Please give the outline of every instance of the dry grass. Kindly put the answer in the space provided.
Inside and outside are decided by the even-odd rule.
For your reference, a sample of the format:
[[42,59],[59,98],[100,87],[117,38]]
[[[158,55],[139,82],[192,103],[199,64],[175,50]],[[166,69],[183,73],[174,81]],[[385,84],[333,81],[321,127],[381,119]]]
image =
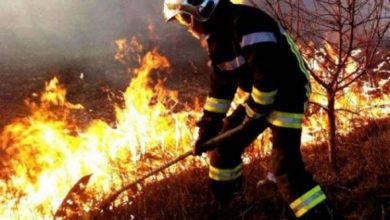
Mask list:
[[[324,187],[328,194],[330,199],[346,219],[390,219],[390,213],[390,151],[390,119],[370,122],[368,126],[359,129],[347,137],[342,137],[338,147],[337,162],[340,171],[334,171],[327,163],[327,154],[325,145],[312,146],[304,148],[303,152],[307,167]],[[109,212],[104,213],[99,219],[205,219],[210,213],[212,202],[212,196],[208,188],[206,167],[195,167],[177,175],[171,176],[163,181],[141,186],[137,192],[129,192],[128,196],[131,197],[131,203],[119,205]],[[236,201],[229,216],[240,216],[233,219],[289,219],[291,213],[284,203],[274,184],[258,186],[257,182],[264,177],[265,171],[260,164],[266,164],[268,158],[257,158],[244,167],[245,182],[244,180],[245,189],[244,196],[248,204],[244,208],[242,203]],[[244,212],[249,206],[250,212]]]

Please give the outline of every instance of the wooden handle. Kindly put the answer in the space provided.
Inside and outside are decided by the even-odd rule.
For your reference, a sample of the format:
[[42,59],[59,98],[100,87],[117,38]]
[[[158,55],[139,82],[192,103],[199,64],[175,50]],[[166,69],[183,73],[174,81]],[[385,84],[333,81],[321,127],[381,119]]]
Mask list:
[[[135,186],[146,179],[170,167],[171,166],[193,154],[192,150],[189,150],[175,159],[169,162],[158,168],[151,171],[140,178],[139,178],[132,182],[124,186],[120,189],[112,193],[105,199],[101,202],[100,202],[96,208],[99,210],[104,209],[108,208],[106,207],[114,201],[115,201],[118,196],[123,192]],[[205,145],[215,145],[224,140],[239,132],[243,129],[243,125],[240,125],[217,136],[211,139],[204,144]]]

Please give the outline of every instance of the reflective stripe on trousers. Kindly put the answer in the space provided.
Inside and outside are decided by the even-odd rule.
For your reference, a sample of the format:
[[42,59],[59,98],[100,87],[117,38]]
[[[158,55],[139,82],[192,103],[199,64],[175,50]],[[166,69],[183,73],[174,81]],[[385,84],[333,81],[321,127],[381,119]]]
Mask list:
[[302,127],[303,120],[304,116],[304,114],[300,113],[292,113],[277,111],[272,111],[267,117],[267,121],[275,126],[279,127],[290,128],[301,129]]
[[307,192],[290,204],[290,207],[294,212],[297,218],[302,216],[317,205],[322,202],[326,199],[326,197],[322,190],[320,186],[317,185],[317,186],[313,188]]
[[221,169],[214,167],[211,165],[209,165],[209,177],[214,180],[219,181],[229,181],[234,180],[242,176],[242,163],[237,166],[237,167],[230,169]]

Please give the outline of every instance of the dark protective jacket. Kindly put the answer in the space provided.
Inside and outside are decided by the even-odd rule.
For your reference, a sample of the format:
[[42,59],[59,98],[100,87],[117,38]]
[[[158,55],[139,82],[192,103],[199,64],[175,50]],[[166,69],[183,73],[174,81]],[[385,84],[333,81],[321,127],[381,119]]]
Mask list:
[[244,104],[248,117],[255,118],[266,117],[267,121],[275,126],[291,128],[301,128],[304,110],[310,93],[309,75],[304,61],[291,37],[278,23],[265,13],[258,9],[249,6],[228,4],[229,9],[224,12],[225,19],[214,29],[207,39],[209,52],[213,70],[211,77],[210,91],[204,107],[204,116],[223,118],[226,114],[236,91],[238,87],[251,95]]
[[211,78],[210,92],[205,104],[203,120],[213,122],[206,125],[204,130],[218,131],[215,121],[219,120],[225,117],[238,86],[249,94],[243,106],[239,106],[224,122],[222,133],[236,127],[241,124],[244,128],[240,134],[236,134],[227,141],[221,143],[210,153],[209,176],[213,193],[217,201],[223,204],[229,202],[240,189],[242,181],[242,151],[267,127],[271,127],[272,137],[271,171],[274,175],[280,192],[289,204],[297,218],[302,217],[309,219],[335,219],[326,202],[326,196],[319,185],[305,169],[300,150],[303,114],[310,94],[309,76],[304,61],[292,39],[284,29],[270,17],[260,10],[242,5],[234,5],[223,1],[221,7],[215,11],[215,24],[211,23],[212,31],[208,38],[209,54],[212,62],[213,72]]

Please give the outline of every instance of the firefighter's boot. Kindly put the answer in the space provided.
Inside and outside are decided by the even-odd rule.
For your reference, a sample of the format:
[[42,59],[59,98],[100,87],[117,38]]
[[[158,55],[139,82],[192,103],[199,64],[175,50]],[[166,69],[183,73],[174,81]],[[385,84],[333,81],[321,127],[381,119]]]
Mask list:
[[207,215],[206,220],[215,220],[224,219],[225,214],[224,211],[226,208],[222,206],[223,205],[215,201],[211,204],[209,211],[209,213]]
[[299,220],[341,220],[343,219],[341,215],[332,207],[328,201],[325,201],[319,204],[315,207],[310,210],[298,219]]
[[242,197],[242,176],[234,180],[226,181],[217,181],[210,178],[210,186],[215,200],[211,208],[210,213],[208,219],[225,219],[230,216],[235,215],[231,209],[231,204],[237,200],[237,198]]
[[230,204],[237,195],[241,194],[242,188],[242,177],[239,177],[238,179],[230,181],[220,181],[210,180],[210,184],[212,192],[213,192],[214,198],[218,203],[222,205],[226,205]]

